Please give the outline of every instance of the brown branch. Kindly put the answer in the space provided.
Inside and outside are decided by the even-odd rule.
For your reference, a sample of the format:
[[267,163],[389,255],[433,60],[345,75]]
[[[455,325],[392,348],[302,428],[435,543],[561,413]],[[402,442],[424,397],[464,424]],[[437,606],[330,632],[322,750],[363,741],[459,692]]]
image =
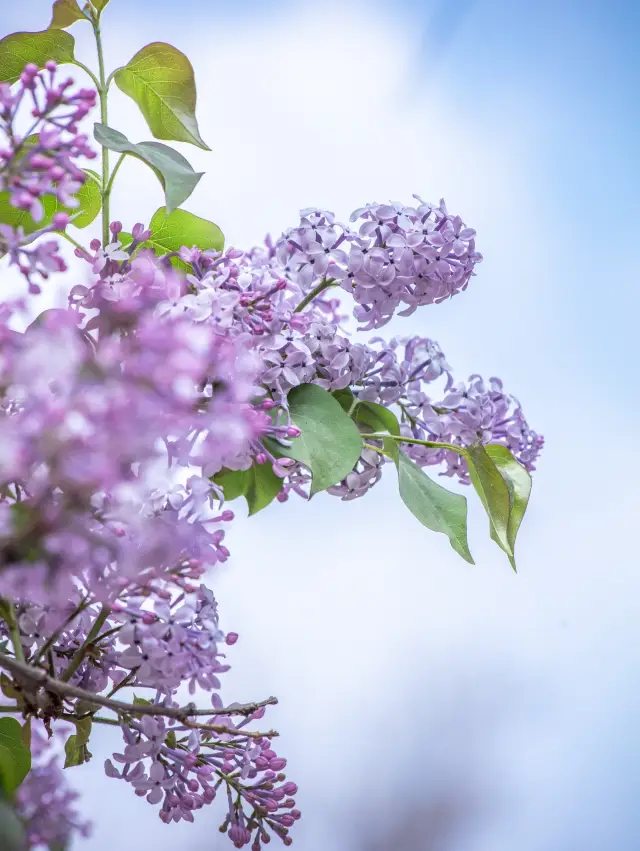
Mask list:
[[[19,678],[30,681],[46,691],[63,697],[81,699],[93,704],[105,707],[121,714],[162,716],[168,718],[173,718],[184,722],[186,727],[188,719],[199,716],[234,715],[248,716],[259,709],[268,705],[278,704],[277,698],[271,697],[259,702],[218,708],[198,709],[193,703],[183,707],[169,707],[155,704],[149,705],[128,703],[100,695],[56,679],[48,675],[46,671],[0,653],[0,666]],[[208,725],[212,731],[251,736],[248,732],[231,728],[224,728],[220,725]],[[202,725],[202,729],[206,729],[206,725]]]

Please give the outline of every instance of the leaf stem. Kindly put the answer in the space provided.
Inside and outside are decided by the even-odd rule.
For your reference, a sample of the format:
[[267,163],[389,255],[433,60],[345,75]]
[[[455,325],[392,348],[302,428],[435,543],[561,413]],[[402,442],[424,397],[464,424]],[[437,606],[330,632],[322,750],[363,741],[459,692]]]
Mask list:
[[96,88],[99,92],[100,87],[100,83],[98,79],[95,75],[91,70],[91,69],[75,58],[71,63],[80,68],[90,77]]
[[121,165],[127,154],[126,153],[122,153],[117,161],[111,174],[106,188],[106,194],[110,195],[114,180],[117,173]]
[[302,300],[295,309],[294,313],[300,312],[324,290],[338,285],[338,282],[331,278],[323,278],[318,285],[311,290]]
[[25,662],[24,650],[22,646],[15,608],[13,602],[7,598],[0,599],[0,616],[5,620],[13,648],[16,659],[21,662]]
[[78,242],[68,234],[64,231],[57,231],[56,233],[64,238],[73,245],[80,250],[84,252],[87,256],[91,256],[87,249]]
[[363,447],[374,451],[386,457],[391,460],[394,460],[391,454],[380,448],[370,444],[366,442],[363,442]]
[[0,713],[13,713],[17,714],[21,713],[21,709],[16,705],[10,706],[12,705],[0,705]]
[[55,631],[51,635],[40,649],[30,661],[31,664],[37,664],[39,660],[47,654],[61,634],[89,604],[88,600],[84,599]]
[[68,666],[60,676],[60,680],[64,682],[68,682],[81,664],[85,657],[90,645],[94,642],[103,626],[111,611],[109,606],[103,605],[100,612],[94,622],[91,629],[82,645],[76,651],[72,657]]
[[466,458],[468,457],[468,451],[463,447],[448,443],[422,440],[401,435],[394,435],[387,433],[375,433],[365,435],[369,439],[391,439],[399,443],[403,443],[426,446],[430,448],[441,449],[452,451]]

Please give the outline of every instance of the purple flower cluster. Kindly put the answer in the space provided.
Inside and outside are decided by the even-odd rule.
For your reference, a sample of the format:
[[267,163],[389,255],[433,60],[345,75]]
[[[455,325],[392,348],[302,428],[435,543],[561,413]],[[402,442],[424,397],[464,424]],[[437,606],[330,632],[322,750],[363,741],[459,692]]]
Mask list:
[[73,837],[77,834],[86,837],[90,834],[90,826],[75,809],[79,794],[70,788],[59,762],[59,758],[41,726],[40,722],[32,722],[33,726],[31,738],[32,766],[24,781],[17,790],[16,799],[17,811],[25,826],[26,842],[29,849],[67,848]]
[[136,794],[154,805],[160,804],[160,817],[164,822],[193,821],[195,812],[219,798],[225,800],[228,810],[221,827],[238,849],[250,843],[255,851],[269,841],[271,831],[290,844],[289,829],[300,816],[293,797],[298,788],[282,773],[287,761],[276,754],[268,738],[248,736],[243,727],[263,716],[265,709],[260,709],[236,726],[230,717],[215,715],[208,729],[193,730],[179,722],[169,727],[163,718],[146,717],[123,727],[124,750],[105,762],[107,776],[123,779],[132,785]]
[[449,215],[443,200],[437,206],[426,203],[416,195],[417,207],[406,206],[401,203],[369,204],[351,214],[352,229],[337,223],[332,213],[311,209],[302,211],[300,225],[286,232],[276,245],[276,255],[286,277],[307,293],[323,279],[335,281],[351,294],[357,305],[354,312],[364,331],[380,327],[388,322],[402,304],[400,315],[409,315],[419,306],[441,302],[466,288],[476,266],[483,258],[475,249],[475,230],[466,227],[460,217]]
[[[79,158],[93,159],[96,155],[88,146],[86,135],[78,133],[78,124],[95,104],[96,91],[85,89],[70,91],[73,81],[69,78],[60,83],[56,82],[56,62],[46,62],[46,70],[41,73],[35,65],[27,65],[20,77],[19,85],[14,91],[7,83],[0,83],[0,131],[6,139],[8,145],[0,150],[0,192],[6,193],[11,206],[30,215],[34,222],[41,222],[44,216],[43,197],[55,197],[60,204],[73,209],[78,205],[76,194],[86,179],[86,173],[75,163]],[[57,243],[48,240],[29,250],[25,246],[49,231],[65,229],[70,220],[69,213],[59,212],[42,228],[25,233],[24,226],[12,227],[8,224],[0,224],[0,253],[8,253],[10,260],[18,267],[29,283],[31,292],[37,293],[40,286],[32,279],[37,276],[46,280],[51,272],[65,271],[66,265],[57,252]],[[16,127],[24,111],[28,113],[31,125],[27,135],[18,134]]]
[[[188,315],[194,322],[249,339],[262,364],[258,381],[268,393],[267,405],[276,409],[274,419],[285,427],[291,424],[286,401],[289,390],[303,383],[315,383],[332,392],[350,387],[358,401],[372,401],[394,409],[406,436],[466,446],[477,440],[505,444],[530,471],[542,447],[542,438],[530,429],[517,400],[503,392],[498,379],[492,379],[486,395],[481,379],[472,375],[468,386],[455,385],[451,370],[438,343],[427,338],[391,339],[374,338],[367,343],[354,341],[340,323],[339,302],[327,299],[327,290],[318,293],[305,310],[295,311],[311,285],[317,285],[317,277],[295,275],[286,259],[291,238],[299,245],[308,243],[291,230],[273,247],[268,239],[265,246],[243,253],[231,248],[224,255],[208,256],[194,250],[183,250],[181,257],[193,266],[188,292],[159,307],[172,315]],[[291,490],[305,496],[310,478],[298,464],[284,469],[258,439],[240,464],[230,466],[247,468],[256,456],[270,460],[283,479],[282,502]],[[444,465],[444,475],[457,475],[464,484],[469,481],[465,462],[455,452],[405,444],[404,449],[419,465]],[[350,499],[363,494],[380,478],[382,460],[378,457],[372,469],[370,453],[365,453],[348,480],[328,491]],[[442,230],[424,227],[428,233],[449,234],[445,241],[460,259],[464,245],[472,245],[473,237],[457,217],[447,219],[443,203],[438,208]],[[302,218],[320,239],[338,239],[332,214],[302,210]],[[370,207],[357,213],[365,220],[364,237],[376,231]],[[333,262],[349,243],[346,236],[334,250]],[[439,391],[426,387],[441,379]],[[322,260],[320,274],[330,273]],[[398,214],[399,205],[386,205]],[[426,215],[423,202],[417,209]],[[410,241],[420,244],[416,235]]]
[[[78,586],[105,600],[126,581],[138,588],[171,573],[176,582],[199,576],[206,568],[228,557],[218,519],[206,514],[216,495],[206,475],[234,459],[270,422],[266,414],[250,406],[255,376],[255,357],[238,341],[223,339],[204,326],[196,329],[183,319],[157,318],[152,311],[138,311],[135,327],[121,313],[122,325],[108,318],[112,332],[95,339],[79,325],[76,312],[57,310],[47,312],[22,335],[0,325],[3,353],[0,378],[5,391],[0,412],[0,483],[8,497],[0,503],[0,557],[4,568],[0,576],[0,592],[39,601],[66,600]],[[174,499],[159,508],[154,486],[154,468],[167,456],[170,462],[200,470],[185,481],[180,501]],[[131,275],[142,290],[154,283],[145,260],[133,261]]]
[[[190,245],[161,258],[144,247],[151,233],[138,223],[125,242],[120,221],[111,223],[111,241],[75,251],[90,266],[89,281],[70,288],[68,309],[44,311],[25,331],[17,331],[19,304],[0,307],[0,604],[0,633],[21,660],[55,679],[58,690],[22,679],[15,710],[46,725],[69,718],[112,724],[86,696],[134,700],[133,704],[104,705],[115,714],[125,743],[104,768],[158,808],[162,821],[192,821],[197,810],[222,798],[227,810],[221,829],[235,845],[258,851],[274,834],[290,845],[289,829],[301,815],[295,805],[296,786],[282,773],[287,761],[272,749],[273,734],[252,728],[264,714],[264,704],[222,707],[220,678],[228,669],[226,652],[238,635],[221,631],[214,594],[202,583],[205,573],[228,558],[224,527],[234,519],[215,474],[268,463],[282,483],[277,499],[284,503],[292,491],[306,497],[311,476],[304,464],[272,455],[273,441],[290,441],[301,435],[289,411],[288,393],[300,384],[311,383],[348,398],[363,437],[362,453],[352,472],[328,491],[346,500],[361,497],[380,480],[385,460],[370,429],[358,419],[358,405],[373,401],[395,412],[404,437],[465,446],[477,440],[502,443],[530,470],[543,444],[497,378],[456,384],[439,344],[427,338],[357,341],[348,332],[331,288],[340,287],[356,300],[355,317],[365,331],[464,290],[482,256],[475,251],[475,232],[445,209],[416,199],[418,205],[370,204],[352,214],[353,228],[338,223],[332,213],[303,209],[299,226],[250,250],[202,251]],[[27,65],[16,91],[0,85],[0,124],[9,144],[0,154],[0,186],[14,207],[42,221],[42,199],[50,194],[72,209],[84,175],[74,161],[92,155],[76,127],[96,98],[93,92],[70,93],[70,80],[55,86],[55,64],[48,63],[44,72]],[[43,844],[65,846],[72,832],[85,832],[52,754],[34,733],[36,762],[17,796],[31,849]],[[69,215],[62,213],[32,234],[0,224],[0,245],[38,293],[33,277],[65,268],[54,242],[26,243],[69,223]],[[418,465],[443,465],[443,474],[469,479],[460,455],[447,449],[401,444]],[[28,103],[39,134],[26,140],[15,132],[18,111]],[[179,690],[207,695],[207,710],[180,707]],[[189,266],[189,275],[178,274],[171,262],[177,258]],[[91,756],[80,748],[79,762]]]

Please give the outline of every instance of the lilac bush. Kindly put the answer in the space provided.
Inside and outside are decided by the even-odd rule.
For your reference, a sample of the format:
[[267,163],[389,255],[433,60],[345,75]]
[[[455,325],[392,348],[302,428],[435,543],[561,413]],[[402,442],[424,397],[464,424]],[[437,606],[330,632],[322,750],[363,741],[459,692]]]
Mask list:
[[[342,224],[331,211],[302,209],[298,225],[250,250],[226,247],[219,227],[180,208],[200,179],[183,156],[159,141],[133,143],[108,125],[108,89],[113,82],[138,104],[154,137],[206,147],[197,127],[195,82],[189,59],[169,45],[150,44],[107,78],[99,31],[107,0],[94,0],[81,9],[74,0],[56,1],[48,31],[11,34],[0,41],[0,250],[26,281],[25,294],[2,304],[0,318],[0,688],[8,702],[0,706],[0,847],[9,851],[67,848],[74,835],[89,833],[62,770],[87,763],[93,725],[114,726],[114,753],[103,766],[107,777],[128,783],[165,821],[193,821],[198,810],[215,803],[222,811],[220,830],[237,846],[257,851],[275,835],[288,845],[300,811],[272,730],[262,723],[275,698],[225,705],[219,692],[237,634],[222,629],[211,583],[218,563],[228,560],[227,533],[235,516],[228,504],[244,497],[249,513],[322,491],[349,501],[361,497],[394,468],[402,501],[424,526],[447,536],[455,550],[469,562],[466,497],[443,487],[424,473],[425,466],[474,487],[488,516],[491,535],[515,567],[514,540],[530,497],[530,474],[543,444],[498,378],[455,381],[442,349],[434,340],[353,336],[343,299],[353,299],[352,315],[362,333],[463,292],[481,263],[473,230],[440,203],[368,203]],[[121,163],[129,155],[141,161],[157,174],[166,199],[149,223],[112,221],[109,196]],[[93,27],[98,51],[97,74],[74,59],[69,26],[83,20]],[[65,272],[66,309],[38,310],[38,294],[53,273]],[[80,125],[98,100],[101,121],[94,125],[101,175],[86,166],[97,154]],[[57,67],[68,62],[80,67],[95,88],[77,88]],[[58,252],[61,237],[74,244],[77,263],[69,270]],[[100,215],[102,234],[83,245],[81,232]],[[121,155],[112,169],[108,152]]]

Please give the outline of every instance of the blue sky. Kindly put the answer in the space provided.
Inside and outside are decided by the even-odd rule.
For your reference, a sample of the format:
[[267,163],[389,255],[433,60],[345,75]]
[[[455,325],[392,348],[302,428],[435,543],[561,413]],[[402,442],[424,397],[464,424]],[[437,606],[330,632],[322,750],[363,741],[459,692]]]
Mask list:
[[[640,117],[638,113],[640,6],[634,2],[465,0],[455,3],[257,3],[187,0],[178,4],[147,0],[111,0],[105,24],[109,65],[122,64],[148,40],[170,40],[191,57],[199,86],[201,128],[214,153],[180,148],[206,174],[187,206],[222,225],[229,244],[247,245],[294,223],[297,209],[318,203],[345,217],[364,201],[443,196],[475,228],[485,260],[466,294],[393,325],[389,333],[431,335],[440,342],[456,372],[501,375],[547,443],[534,483],[533,501],[521,534],[517,578],[489,540],[480,507],[471,499],[470,534],[477,567],[470,569],[401,510],[390,474],[365,500],[346,505],[328,497],[270,509],[230,533],[231,565],[215,580],[225,624],[241,633],[226,695],[246,699],[276,692],[282,701],[274,716],[306,809],[296,845],[303,851],[359,848],[372,799],[379,822],[391,819],[408,786],[398,779],[406,771],[429,796],[452,762],[467,759],[491,804],[454,851],[599,851],[604,847],[633,851],[640,829],[636,803],[640,757],[636,676],[640,660],[636,539],[640,466],[634,442],[640,429],[637,335]],[[157,848],[216,848],[214,814],[198,828],[167,830],[146,806],[99,773],[110,741],[98,740],[94,764],[75,771],[98,825],[86,851],[111,850],[113,819],[132,819],[123,849],[137,849],[142,835]],[[146,220],[161,202],[152,178],[127,163],[114,199],[116,215]],[[31,0],[0,9],[0,30],[39,29],[47,23],[49,2]],[[138,141],[149,135],[128,99],[115,92],[110,122]],[[78,27],[79,54],[93,61]],[[391,746],[395,771],[383,770]]]

